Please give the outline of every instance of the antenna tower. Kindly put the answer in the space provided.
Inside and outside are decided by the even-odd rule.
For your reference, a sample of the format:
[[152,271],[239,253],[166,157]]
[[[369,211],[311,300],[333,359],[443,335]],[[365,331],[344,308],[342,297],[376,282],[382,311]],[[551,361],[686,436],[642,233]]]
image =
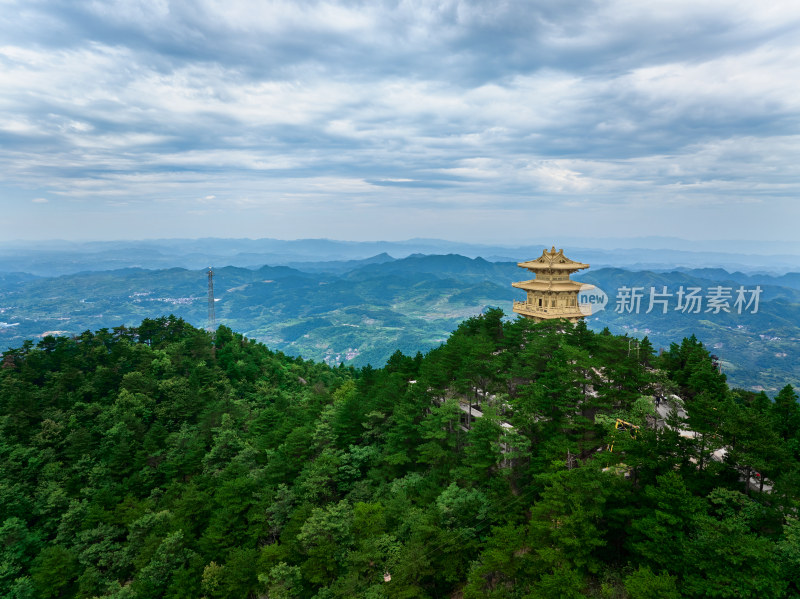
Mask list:
[[207,273],[208,277],[208,314],[207,331],[213,334],[216,330],[215,307],[214,293],[213,288],[213,270],[210,266]]

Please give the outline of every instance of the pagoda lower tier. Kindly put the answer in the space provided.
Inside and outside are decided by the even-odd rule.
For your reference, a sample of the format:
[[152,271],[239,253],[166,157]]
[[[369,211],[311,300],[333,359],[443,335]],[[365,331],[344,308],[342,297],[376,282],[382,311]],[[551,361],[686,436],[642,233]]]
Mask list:
[[578,294],[582,287],[580,283],[571,281],[560,283],[550,283],[538,280],[511,283],[513,287],[519,288],[527,291],[527,301],[514,301],[513,311],[523,316],[538,321],[562,318],[572,322],[576,322],[585,316],[578,303]]

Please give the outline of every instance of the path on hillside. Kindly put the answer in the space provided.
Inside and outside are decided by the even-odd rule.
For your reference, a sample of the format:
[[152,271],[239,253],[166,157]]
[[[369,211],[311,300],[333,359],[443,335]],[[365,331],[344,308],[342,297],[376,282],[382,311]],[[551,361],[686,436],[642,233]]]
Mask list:
[[[675,430],[666,422],[674,408],[682,423],[686,422],[688,415],[683,405],[683,400],[678,396],[673,394],[668,398],[656,403],[655,398],[652,399],[653,407],[657,415],[655,424],[657,428],[667,428]],[[472,405],[465,397],[458,395],[458,406],[468,417],[468,421],[483,417],[483,412]],[[762,488],[762,482],[756,475],[749,477],[748,484],[751,490],[770,493],[773,486],[765,481]],[[710,453],[712,460],[722,463],[729,452],[727,447],[722,447]],[[682,438],[693,439],[698,438],[698,433],[687,428],[682,424],[678,429],[678,433]],[[501,420],[501,426],[505,429],[513,429],[513,425]],[[466,432],[470,429],[462,423],[461,428]],[[487,397],[493,398],[496,396],[488,395]],[[417,381],[408,381],[413,384]],[[483,391],[477,388],[476,392]]]
[[[656,403],[655,399],[653,399],[654,408],[658,416],[656,423],[657,428],[672,428],[666,421],[673,409],[676,409],[678,418],[684,423],[688,417],[686,410],[682,407],[683,401],[679,396],[672,394],[670,398]],[[756,476],[751,476],[748,481],[748,485],[752,490],[770,493],[773,486],[764,482],[763,487],[760,479]],[[728,447],[721,447],[711,453],[711,458],[715,461],[722,463],[728,452]],[[698,433],[687,428],[680,428],[678,431],[679,435],[684,438],[697,439]]]

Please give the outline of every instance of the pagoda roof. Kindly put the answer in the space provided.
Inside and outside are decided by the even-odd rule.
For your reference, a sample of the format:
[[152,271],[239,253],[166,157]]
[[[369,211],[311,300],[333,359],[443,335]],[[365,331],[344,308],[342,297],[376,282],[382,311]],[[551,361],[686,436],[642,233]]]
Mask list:
[[556,250],[554,246],[549,251],[545,249],[540,257],[533,260],[518,263],[518,266],[534,271],[543,270],[575,271],[589,268],[589,264],[582,263],[574,261],[564,256],[563,249]]

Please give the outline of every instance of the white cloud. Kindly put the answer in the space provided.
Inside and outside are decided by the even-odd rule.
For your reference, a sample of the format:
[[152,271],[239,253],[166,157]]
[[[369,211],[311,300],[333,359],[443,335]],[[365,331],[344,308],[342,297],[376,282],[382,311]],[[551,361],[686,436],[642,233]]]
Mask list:
[[800,84],[795,71],[800,58],[800,9],[792,2],[757,4],[724,0],[586,3],[483,2],[464,0],[381,2],[202,0],[97,0],[58,9],[47,0],[11,5],[0,17],[0,185],[100,203],[112,200],[118,209],[198,206],[202,201],[221,210],[278,210],[283,203],[316,208],[301,220],[326,227],[320,205],[349,209],[358,204],[365,227],[373,226],[381,210],[403,205],[409,210],[507,210],[509,205],[535,207],[554,199],[566,205],[647,207],[680,196],[681,206],[733,197],[743,206],[768,196],[779,199],[759,210],[786,210],[784,199],[800,194],[800,172],[792,159],[800,150]]
[[637,69],[627,79],[633,90],[647,98],[669,104],[676,114],[698,108],[717,112],[721,109],[731,115],[759,113],[769,115],[777,112],[796,111],[800,110],[800,80],[797,76],[797,65],[800,60],[800,47],[788,48],[762,47],[750,52],[724,56],[697,64],[689,63],[674,63]]

